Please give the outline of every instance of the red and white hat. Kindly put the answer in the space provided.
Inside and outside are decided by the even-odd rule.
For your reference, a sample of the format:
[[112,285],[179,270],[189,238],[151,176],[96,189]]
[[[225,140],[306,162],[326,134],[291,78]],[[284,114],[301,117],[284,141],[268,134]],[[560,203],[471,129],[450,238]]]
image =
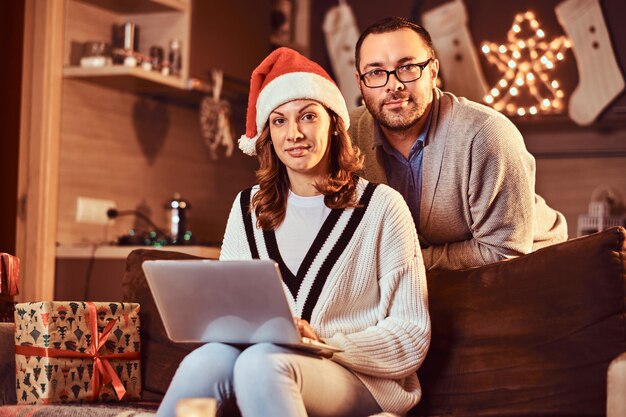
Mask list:
[[349,128],[349,113],[344,99],[338,87],[322,67],[292,49],[281,47],[270,53],[251,74],[250,90],[247,109],[246,132],[238,141],[239,147],[245,154],[256,155],[255,145],[258,138],[269,118],[270,113],[279,106],[293,100],[302,99],[309,99],[317,101],[335,112],[343,121],[345,126]]

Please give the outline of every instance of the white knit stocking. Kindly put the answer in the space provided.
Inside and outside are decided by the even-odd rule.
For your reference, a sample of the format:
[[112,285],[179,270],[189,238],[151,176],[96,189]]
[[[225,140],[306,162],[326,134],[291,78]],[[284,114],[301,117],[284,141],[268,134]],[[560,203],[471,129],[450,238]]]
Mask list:
[[334,74],[341,92],[344,96],[348,109],[352,110],[360,105],[360,93],[359,86],[355,79],[355,46],[359,36],[356,20],[350,7],[344,1],[340,1],[339,5],[331,8],[326,14],[323,24],[323,30],[325,34],[326,44]]
[[459,96],[463,96],[481,103],[488,89],[467,24],[467,12],[462,0],[454,0],[430,10],[423,14],[422,19],[425,28],[430,32],[435,50],[441,66],[445,89]]
[[577,61],[579,83],[572,95],[569,102],[569,117],[579,125],[587,125],[593,122],[607,105],[624,89],[624,80],[616,60],[598,0],[566,0],[556,6],[555,11],[561,25],[572,42],[572,49]]

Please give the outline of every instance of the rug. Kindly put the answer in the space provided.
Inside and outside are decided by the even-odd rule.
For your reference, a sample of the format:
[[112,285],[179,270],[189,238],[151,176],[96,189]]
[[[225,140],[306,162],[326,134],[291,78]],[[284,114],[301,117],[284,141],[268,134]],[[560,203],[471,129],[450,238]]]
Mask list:
[[157,407],[155,403],[134,403],[131,405],[127,403],[114,404],[82,404],[36,405],[10,405],[0,406],[0,417],[101,417],[154,417]]

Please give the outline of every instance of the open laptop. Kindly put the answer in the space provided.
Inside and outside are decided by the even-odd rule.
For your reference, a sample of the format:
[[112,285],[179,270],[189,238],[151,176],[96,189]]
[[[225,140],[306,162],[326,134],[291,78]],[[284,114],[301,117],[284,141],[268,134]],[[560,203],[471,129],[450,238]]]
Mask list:
[[342,349],[300,336],[282,286],[282,282],[278,265],[270,260],[219,261],[213,260],[157,260],[144,262],[142,266],[151,291],[168,336],[173,342],[218,342],[236,344],[250,344],[268,342],[300,349],[326,356],[342,351]]

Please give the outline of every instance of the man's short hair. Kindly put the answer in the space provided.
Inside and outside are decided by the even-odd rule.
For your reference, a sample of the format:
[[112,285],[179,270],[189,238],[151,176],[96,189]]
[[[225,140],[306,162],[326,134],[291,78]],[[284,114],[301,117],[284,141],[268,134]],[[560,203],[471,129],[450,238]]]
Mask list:
[[355,65],[356,69],[360,74],[360,52],[363,41],[369,34],[379,34],[398,31],[396,30],[407,29],[412,30],[422,39],[429,49],[433,59],[435,58],[435,52],[432,43],[431,37],[428,31],[421,26],[403,17],[388,17],[378,21],[371,25],[362,32],[356,44],[355,53]]

